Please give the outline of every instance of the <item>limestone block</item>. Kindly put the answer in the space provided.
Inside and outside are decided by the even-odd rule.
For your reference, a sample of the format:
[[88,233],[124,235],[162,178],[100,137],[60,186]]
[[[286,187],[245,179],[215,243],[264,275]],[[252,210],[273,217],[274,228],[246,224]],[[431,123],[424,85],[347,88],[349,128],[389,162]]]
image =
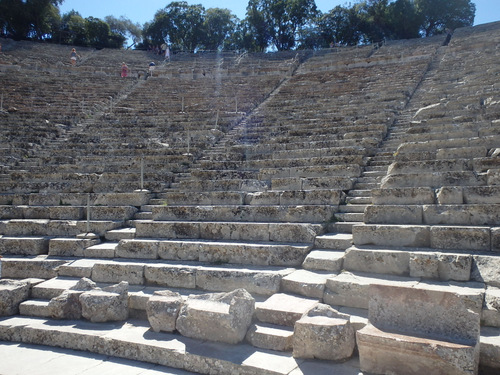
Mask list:
[[463,187],[463,198],[465,204],[500,204],[500,186],[478,186],[476,187]]
[[55,319],[68,319],[73,320],[82,318],[82,307],[80,301],[80,295],[85,292],[97,288],[96,284],[89,279],[83,277],[76,285],[65,291],[58,296],[51,299],[48,305],[48,310],[51,317]]
[[293,356],[296,358],[314,358],[338,361],[343,361],[351,357],[353,353],[355,345],[355,331],[349,321],[349,317],[339,313],[335,314],[335,310],[329,306],[323,305],[327,307],[322,308],[318,306],[303,316],[294,324],[293,349]]
[[49,238],[43,237],[16,237],[0,236],[0,254],[30,255],[34,255],[45,254],[48,252],[49,244]]
[[240,184],[239,189],[231,189],[229,190],[234,190],[238,191],[238,190],[246,192],[254,192],[265,191],[269,190],[270,186],[269,182],[264,181],[254,180],[242,180],[241,185]]
[[[48,207],[41,207],[49,214],[47,215],[45,212],[45,216],[53,220],[81,220],[85,218],[85,212],[82,207],[60,206],[52,206]],[[36,207],[31,207],[32,209],[36,209]],[[28,216],[25,217],[28,218]]]
[[69,261],[47,258],[43,255],[35,258],[2,258],[2,277],[7,278],[22,279],[30,277],[34,277],[46,279],[49,279],[57,276],[58,269]]
[[167,290],[162,291],[155,291],[152,296],[148,300],[146,310],[149,322],[153,331],[158,332],[162,331],[167,332],[173,332],[176,328],[176,321],[183,302],[182,296],[178,293]]
[[455,171],[453,172],[438,172],[398,174],[389,175],[383,178],[381,182],[381,188],[414,187],[428,186],[432,187],[447,186],[478,186],[487,185],[487,179],[485,175],[478,175],[471,171]]
[[438,189],[436,193],[436,197],[439,204],[443,205],[456,204],[463,204],[463,187],[459,186],[446,186]]
[[329,273],[308,271],[307,270],[300,269],[284,277],[281,284],[282,290],[285,292],[303,295],[308,297],[321,299],[323,296],[325,286],[327,278],[334,276]]
[[311,224],[289,223],[270,223],[269,226],[270,238],[269,236],[269,241],[284,242],[313,243],[316,236],[322,234],[324,230],[322,224]]
[[19,206],[7,205],[5,206],[0,206],[0,220],[15,219],[24,219],[23,206]]
[[97,288],[87,292],[82,293],[79,298],[82,308],[82,317],[93,322],[121,321],[128,319],[128,284],[125,280],[119,283],[119,284],[101,289]]
[[298,190],[300,191],[291,190],[283,191],[280,195],[278,204],[285,205],[298,205],[306,203],[309,204],[315,204],[319,205],[324,204],[337,206],[340,202],[341,195],[343,194],[341,190],[325,189],[327,190]]
[[101,241],[98,239],[89,239],[67,238],[54,238],[49,241],[49,256],[59,256],[82,257],[85,255],[85,249],[91,246],[98,244]]
[[490,231],[489,227],[473,227],[451,226],[432,226],[430,230],[430,247],[438,249],[445,249],[490,251],[491,247]]
[[199,258],[200,249],[203,243],[202,241],[186,241],[164,240],[157,241],[158,251],[158,256],[160,259],[173,260],[198,260]]
[[115,250],[116,257],[127,258],[150,259],[158,259],[158,240],[145,240],[125,239],[119,241],[118,245]]
[[193,239],[200,238],[200,228],[199,223],[193,222],[161,222],[163,221],[156,222],[144,220],[138,220],[136,223],[136,237],[163,238]]
[[259,322],[251,325],[246,335],[246,340],[252,345],[259,348],[281,351],[291,351],[293,348],[293,327],[288,327]]
[[120,206],[132,206],[139,207],[148,204],[151,195],[148,191],[144,190],[140,191],[117,193],[113,193],[101,194],[96,195],[92,202],[93,205]]
[[430,227],[421,225],[374,225],[368,224],[366,225],[354,225],[352,229],[354,244],[358,246],[363,245],[402,247],[430,247]]
[[500,251],[500,227],[494,227],[496,228],[491,228],[491,250],[496,252]]
[[500,288],[496,287],[490,287],[490,286],[486,288],[481,320],[482,326],[500,327]]
[[498,332],[498,328],[488,327],[482,327],[481,333],[480,354],[480,373],[489,374],[496,374],[500,368],[500,342]]
[[344,257],[344,269],[348,271],[354,271],[396,275],[409,275],[409,266],[410,252],[402,250],[360,248],[352,247],[346,250]]
[[469,281],[470,279],[472,263],[472,257],[467,254],[433,253],[423,252],[412,252],[410,258],[410,277],[420,277],[432,279],[439,279],[445,281],[449,280],[460,281]]
[[344,251],[315,250],[312,250],[306,257],[302,265],[303,269],[311,270],[328,271],[334,273],[338,273],[342,270],[343,266],[344,255]]
[[182,335],[194,338],[235,344],[243,340],[251,323],[253,314],[255,307],[255,300],[248,292],[243,289],[239,289],[226,293],[212,293],[200,295],[190,295],[182,307],[176,322],[176,328]]
[[144,268],[144,275],[145,279],[148,284],[172,287],[189,288],[196,288],[196,283],[197,267],[192,267],[180,265],[158,264],[147,264]]
[[369,288],[371,284],[375,283],[391,285],[406,285],[410,287],[416,284],[417,280],[413,279],[403,278],[396,276],[384,276],[383,279],[371,274],[356,274],[348,272],[342,272],[342,273],[327,280],[325,291],[323,298],[324,302],[334,306],[343,306],[364,309],[368,309],[370,294]]
[[486,283],[489,286],[493,286],[500,287],[500,259],[495,256],[473,255],[473,261],[471,275],[472,280]]
[[438,225],[442,224],[447,225],[462,225],[469,226],[494,225],[500,222],[500,206],[488,204],[473,204],[461,205],[427,205],[423,207],[423,218],[425,224],[434,225]]
[[0,316],[5,316],[14,315],[19,313],[19,307],[20,303],[28,299],[30,292],[30,286],[28,282],[22,281],[13,280],[5,279],[0,279]]
[[[89,222],[90,232],[95,234],[101,237],[105,236],[106,232],[119,228],[124,224],[120,221],[100,221],[92,220]],[[76,222],[77,229],[75,235],[82,233],[87,233],[87,221],[84,220]]]
[[250,267],[237,269],[228,267],[199,267],[196,272],[196,287],[204,290],[221,291],[229,291],[240,288],[244,288],[250,293],[265,295],[270,295],[279,291],[282,278],[293,271],[293,269],[285,269],[280,271]]
[[125,221],[131,219],[135,214],[139,210],[135,207],[131,206],[119,205],[121,206],[90,206],[90,214],[91,220],[110,221],[108,220],[117,221]]
[[276,191],[266,191],[264,192],[250,192],[245,194],[244,203],[247,205],[276,205],[280,204],[280,193]]
[[487,156],[487,148],[479,146],[477,147],[466,147],[448,148],[438,149],[436,153],[436,159],[457,159],[462,158],[471,159],[479,157],[483,157]]
[[405,286],[370,284],[369,318],[370,323],[381,330],[396,332],[452,342],[460,342],[474,345],[479,342],[480,330],[480,317],[483,303],[484,291],[481,284],[473,283],[468,284],[464,287],[446,283],[422,283],[409,287]]
[[283,293],[276,293],[263,302],[258,305],[255,312],[256,317],[259,321],[278,325],[289,326],[294,326],[295,322],[299,319],[312,308],[318,304],[318,299],[301,297]]
[[254,223],[232,222],[199,222],[200,234],[199,238],[214,240],[246,240],[265,241],[269,241],[269,223]]
[[372,203],[375,205],[397,205],[406,204],[410,205],[433,204],[435,201],[435,196],[433,188],[421,187],[404,187],[402,188],[374,189],[371,190],[372,196]]
[[390,374],[420,375],[424,374],[433,375],[451,374],[456,375],[477,375],[479,359],[479,345],[467,345],[393,333],[383,331],[370,324],[356,332],[356,339],[359,352],[360,368],[363,373]]
[[139,264],[124,262],[117,262],[103,261],[101,262],[96,262],[92,268],[92,280],[98,282],[117,283],[121,281],[126,281],[131,284],[144,284],[144,264]]
[[364,222],[368,224],[423,224],[422,215],[422,206],[402,205],[395,206],[393,205],[384,205],[378,206],[370,205],[366,207],[364,215]]
[[487,185],[500,185],[500,169],[489,169],[487,172]]

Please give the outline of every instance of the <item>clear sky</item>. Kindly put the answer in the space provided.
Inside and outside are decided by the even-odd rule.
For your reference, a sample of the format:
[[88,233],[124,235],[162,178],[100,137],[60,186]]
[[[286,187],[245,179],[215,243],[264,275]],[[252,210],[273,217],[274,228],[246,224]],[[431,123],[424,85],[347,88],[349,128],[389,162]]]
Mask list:
[[[163,8],[172,2],[171,0],[145,0],[141,1],[137,0],[65,0],[60,7],[61,15],[73,9],[81,14],[85,18],[91,16],[102,19],[108,15],[112,15],[118,18],[123,15],[135,23],[139,23],[141,26],[145,23],[153,20],[156,11]],[[496,21],[500,21],[500,0],[472,0],[476,5],[476,12],[475,25]],[[225,8],[230,9],[240,20],[245,17],[248,0],[234,0],[229,2],[226,0],[187,0],[188,4],[202,4],[205,9],[212,8]],[[338,5],[344,5],[349,3],[349,1],[343,0],[315,0],[318,9],[323,12],[327,12]]]

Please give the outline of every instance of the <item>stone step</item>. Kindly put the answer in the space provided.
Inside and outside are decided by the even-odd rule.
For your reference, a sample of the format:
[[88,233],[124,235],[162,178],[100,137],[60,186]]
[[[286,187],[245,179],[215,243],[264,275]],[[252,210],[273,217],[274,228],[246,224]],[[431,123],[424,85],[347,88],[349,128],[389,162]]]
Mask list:
[[338,213],[364,213],[365,209],[368,205],[354,204],[349,204],[345,205],[340,205],[338,208]]
[[472,255],[462,252],[446,252],[433,249],[417,248],[400,250],[396,248],[366,247],[353,246],[346,251],[344,259],[344,269],[353,272],[367,272],[390,275],[397,275],[447,281],[470,281],[473,277],[473,263],[474,259]]
[[166,221],[135,221],[136,233],[136,238],[159,238],[182,239],[232,240],[244,241],[312,243],[316,236],[323,233],[324,229],[323,224],[297,223],[276,223],[254,222],[228,222]]
[[268,349],[278,351],[292,351],[293,347],[293,335],[294,331],[292,327],[283,326],[272,324],[259,322],[253,324],[249,329],[246,336],[246,340],[255,347],[264,349]]
[[49,279],[57,276],[57,273],[60,266],[69,263],[68,259],[52,257],[48,259],[47,255],[31,256],[26,257],[5,255],[1,260],[1,277],[6,278],[19,279],[32,278]]
[[20,315],[35,317],[42,317],[49,318],[50,314],[48,306],[49,304],[49,300],[43,299],[30,299],[23,302],[19,305],[19,311]]
[[316,298],[320,301],[322,299],[327,278],[334,276],[331,272],[315,271],[301,269],[291,273],[283,278],[281,284],[281,291],[287,293],[304,296],[310,298]]
[[416,225],[378,224],[359,224],[353,227],[353,236],[355,245],[363,246],[365,245],[399,247],[416,247],[475,252],[488,251],[496,251],[496,240],[491,241],[492,235],[495,239],[495,230],[488,226],[470,226],[448,225]]
[[50,237],[17,237],[1,236],[0,234],[0,255],[4,254],[21,255],[34,255],[47,254],[49,250],[49,245]]
[[350,190],[348,194],[349,197],[371,197],[371,190],[353,189],[355,190]]
[[118,228],[120,229],[110,230],[112,231],[107,231],[105,235],[106,240],[111,241],[118,241],[124,239],[131,239],[135,238],[135,232],[136,232],[135,228]]
[[119,242],[106,242],[94,245],[86,248],[84,252],[84,256],[90,258],[114,258],[116,255],[116,250]]
[[326,271],[334,273],[339,273],[343,267],[344,251],[340,250],[316,249],[310,252],[306,257],[302,265],[303,268],[308,270],[315,271]]
[[91,278],[94,282],[107,283],[118,283],[125,280],[132,285],[156,285],[162,287],[175,288],[198,289],[209,291],[231,291],[242,287],[252,294],[270,295],[279,291],[281,279],[296,269],[290,268],[267,266],[254,266],[248,265],[242,268],[235,265],[223,264],[219,265],[190,261],[148,261],[92,259],[87,259],[78,259],[59,267],[58,272],[59,276],[78,278],[84,277]]
[[317,299],[309,298],[283,293],[276,293],[263,302],[257,305],[255,311],[255,316],[257,320],[261,322],[293,327],[294,323],[302,317],[302,315],[318,304],[319,300]]
[[316,236],[315,243],[314,242],[315,248],[321,249],[325,249],[344,250],[348,248],[352,245],[352,235],[343,233],[328,233],[322,235]]
[[282,266],[299,266],[312,248],[311,244],[267,242],[190,240],[180,240],[152,239],[143,239],[121,240],[114,249],[113,255],[118,258],[143,259],[186,260],[225,264],[225,263]]
[[362,211],[361,213],[357,212],[348,212],[346,213],[337,213],[336,212],[335,217],[338,221],[345,222],[361,222],[361,224],[364,220],[364,214]]
[[350,196],[346,198],[346,203],[349,204],[355,205],[356,204],[364,205],[368,205],[372,203],[372,199],[371,196],[358,196],[350,197]]
[[306,201],[301,206],[275,205],[250,206],[248,205],[230,205],[218,206],[210,205],[188,206],[152,206],[152,219],[156,221],[195,221],[199,220],[206,221],[229,221],[252,222],[281,222],[298,223],[302,222],[311,223],[322,223],[330,220],[333,214],[337,211],[337,207],[332,205],[308,205]]
[[333,306],[340,306],[364,309],[368,310],[369,301],[370,297],[369,288],[371,284],[394,285],[401,285],[412,286],[417,285],[421,279],[397,276],[363,273],[358,272],[353,273],[345,271],[331,278],[327,279],[323,298],[324,302]]
[[333,226],[333,230],[338,233],[351,234],[352,234],[352,229],[354,225],[358,225],[360,223],[358,222],[335,222]]
[[[100,323],[64,321],[39,318],[14,316],[0,319],[0,340],[10,340],[15,336],[17,341],[27,344],[36,344],[77,350],[124,358],[187,370],[198,373],[244,373],[248,375],[276,374],[283,375],[294,373],[323,374],[353,374],[359,372],[359,364],[355,359],[344,363],[339,363],[311,360],[305,361],[293,358],[291,353],[256,348],[248,344],[229,345],[184,337],[178,334],[156,333],[151,331],[149,325],[137,320],[131,320],[124,323]],[[135,354],[130,355],[132,347]]]

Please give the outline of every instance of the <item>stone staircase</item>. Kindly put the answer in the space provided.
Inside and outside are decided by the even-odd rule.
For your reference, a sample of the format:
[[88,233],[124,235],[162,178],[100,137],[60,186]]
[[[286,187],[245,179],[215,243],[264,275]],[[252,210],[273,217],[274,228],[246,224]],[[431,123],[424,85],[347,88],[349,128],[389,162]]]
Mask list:
[[[6,193],[0,196],[0,244],[2,280],[12,279],[20,284],[0,284],[0,291],[18,289],[27,294],[19,301],[19,315],[0,318],[0,339],[59,346],[156,363],[202,373],[293,374],[396,372],[405,358],[397,360],[375,343],[388,342],[397,333],[413,344],[424,336],[411,363],[423,361],[419,355],[433,345],[464,345],[461,327],[447,325],[448,330],[438,330],[440,324],[418,325],[402,332],[392,316],[383,316],[381,306],[396,300],[393,310],[402,317],[414,312],[419,322],[453,314],[453,307],[474,300],[473,317],[462,314],[475,334],[465,350],[468,363],[462,366],[452,358],[447,373],[476,373],[499,369],[496,252],[498,246],[496,124],[495,84],[490,77],[460,63],[478,39],[491,32],[493,44],[498,38],[498,25],[490,29],[459,29],[449,46],[441,47],[441,39],[393,43],[374,51],[366,47],[318,53],[297,65],[293,56],[200,59],[171,62],[158,70],[158,76],[122,89],[124,99],[92,121],[81,121],[78,136],[70,131],[41,147],[38,162],[25,162],[18,185],[4,184]],[[245,341],[236,345],[186,337],[178,332],[153,332],[148,323],[148,301],[167,289],[178,294],[187,309],[195,299],[198,316],[227,316],[227,307],[205,295],[245,289],[256,303]],[[83,277],[103,289],[93,293],[108,293],[113,284],[127,282],[128,321],[98,323],[54,319],[51,300],[75,289]],[[151,180],[144,188],[136,186],[140,159],[144,159]],[[493,64],[496,49],[482,43],[486,56],[482,71]],[[173,90],[168,100],[157,98],[153,89],[156,85]],[[453,301],[448,307],[427,300],[438,294]],[[135,126],[147,142],[130,133]],[[405,349],[390,341],[399,356]],[[413,296],[412,302],[399,300],[405,294]],[[358,351],[352,360],[357,330]],[[260,90],[249,90],[260,80]],[[432,357],[437,369],[443,362]],[[228,104],[236,91],[239,99]],[[54,183],[40,187],[50,177]]]

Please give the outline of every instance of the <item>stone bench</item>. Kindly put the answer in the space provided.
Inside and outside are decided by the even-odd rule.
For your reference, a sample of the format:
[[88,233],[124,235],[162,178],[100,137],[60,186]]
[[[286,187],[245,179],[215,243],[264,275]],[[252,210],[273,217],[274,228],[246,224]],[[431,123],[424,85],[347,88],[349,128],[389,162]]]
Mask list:
[[[84,220],[87,216],[87,207],[71,206],[37,206],[32,205],[28,206],[0,206],[0,219],[39,219],[62,220]],[[90,217],[94,220],[103,220],[122,221],[131,220],[137,211],[137,208],[130,206],[89,206]]]
[[286,178],[299,177],[303,178],[331,176],[335,176],[358,177],[361,173],[361,166],[353,164],[354,165],[346,165],[338,166],[340,165],[314,166],[307,166],[284,168],[264,168],[260,170],[258,177],[259,179],[264,180],[279,178]]
[[436,374],[440,373],[467,374],[477,374],[479,361],[480,321],[484,289],[481,285],[459,288],[453,285],[420,283],[413,286],[396,286],[372,284],[370,288],[369,317],[370,324],[357,332],[357,338],[361,370],[375,373],[396,372],[404,368],[407,374]]
[[[156,261],[134,260],[79,259],[72,262],[67,261],[60,264],[57,272],[59,276],[74,277],[80,278],[87,277],[98,283],[114,283],[125,281],[132,285],[145,285],[158,286],[166,288],[181,288],[206,290],[211,291],[230,291],[234,289],[243,288],[252,294],[271,295],[279,291],[281,279],[292,272],[291,268],[263,266],[247,266],[243,269],[235,265],[217,265],[193,262]],[[58,276],[54,273],[52,277]]]
[[358,246],[380,246],[403,247],[419,247],[441,249],[472,251],[493,251],[491,237],[492,233],[496,233],[495,230],[488,226],[477,226],[473,227],[437,225],[433,226],[429,225],[407,225],[385,224],[366,224],[362,225],[354,225],[352,229],[354,244]]
[[423,187],[460,186],[484,186],[489,185],[487,175],[485,174],[477,174],[472,171],[454,171],[452,172],[433,172],[411,173],[404,173],[392,174],[384,177],[381,183],[381,188],[385,189],[388,188],[413,187]]
[[317,234],[322,234],[324,229],[322,224],[289,223],[241,222],[207,222],[185,221],[159,221],[135,220],[136,234],[136,238],[155,238],[188,239],[227,240],[238,240],[285,242],[312,243]]
[[289,205],[264,205],[260,206],[242,205],[233,205],[215,206],[209,205],[187,206],[152,206],[152,219],[158,221],[184,221],[188,220],[197,221],[215,221],[264,222],[285,222],[296,223],[300,222],[309,223],[324,223],[330,220],[337,210],[337,206],[315,205],[308,205],[305,201],[304,204],[299,206]]
[[[63,220],[37,219],[14,219],[10,220],[0,220],[0,233],[9,236],[26,236],[73,237],[79,234],[89,232],[87,229],[87,221]],[[100,220],[90,220],[88,224],[90,231],[100,236],[104,236],[107,231],[121,227],[124,221]]]
[[143,259],[155,259],[200,261],[215,264],[223,264],[228,263],[239,264],[263,265],[296,267],[301,265],[305,257],[312,248],[312,244],[259,242],[216,241],[175,240],[145,239],[133,239],[129,240],[121,240],[117,245],[113,254],[118,258]]

